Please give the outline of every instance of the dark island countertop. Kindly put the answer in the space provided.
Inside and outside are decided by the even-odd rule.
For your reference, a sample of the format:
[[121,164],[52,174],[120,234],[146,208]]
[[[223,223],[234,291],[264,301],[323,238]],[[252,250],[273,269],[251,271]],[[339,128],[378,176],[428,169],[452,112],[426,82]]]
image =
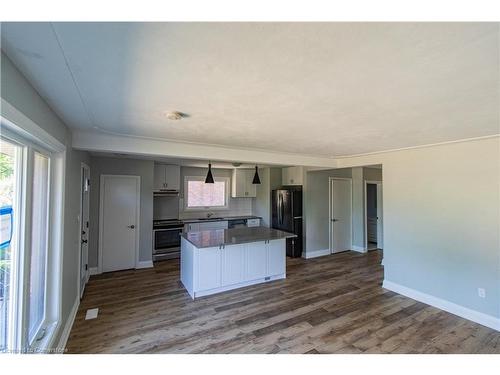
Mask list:
[[243,228],[222,229],[194,232],[182,233],[181,236],[198,248],[203,248],[214,247],[222,245],[231,245],[256,242],[271,240],[283,239],[297,237],[295,234],[265,227],[241,227]]

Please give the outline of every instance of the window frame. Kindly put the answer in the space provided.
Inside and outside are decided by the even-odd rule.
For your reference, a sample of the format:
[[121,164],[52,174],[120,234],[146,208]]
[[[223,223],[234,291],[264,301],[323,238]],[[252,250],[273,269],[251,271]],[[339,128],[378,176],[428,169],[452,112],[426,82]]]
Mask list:
[[223,210],[229,210],[229,199],[230,177],[218,177],[214,176],[214,182],[224,182],[225,186],[224,193],[224,206],[202,206],[188,207],[188,197],[189,193],[188,186],[189,181],[205,181],[205,177],[201,176],[184,176],[184,211],[202,211],[206,210],[210,211]]
[[[52,239],[50,235],[52,227],[52,217],[51,213],[52,199],[52,186],[53,182],[52,175],[52,162],[53,156],[50,151],[40,147],[37,145],[32,145],[29,149],[28,160],[31,165],[32,171],[31,169],[30,181],[32,181],[34,176],[33,169],[35,153],[37,153],[48,158],[48,175],[47,198],[48,202],[47,209],[47,227],[45,228],[47,241],[45,252],[46,250],[44,273],[44,308],[42,321],[38,325],[32,338],[30,340],[29,321],[30,309],[27,310],[27,328],[27,341],[30,347],[33,347],[39,337],[42,330],[46,330],[50,323],[48,318],[49,308],[48,309],[49,297],[47,294],[49,287],[49,271],[52,243]],[[28,269],[28,281],[26,285],[29,291],[30,287],[31,257],[32,244],[30,244],[26,260]],[[30,202],[29,212],[30,218],[32,218],[33,202]],[[32,221],[29,224],[29,232],[31,238],[32,228]],[[26,297],[29,302],[29,292],[26,292]],[[32,198],[33,194],[32,188],[30,192],[31,194],[30,199]],[[27,301],[27,307],[31,304]],[[27,226],[24,227],[27,233]]]
[[[62,267],[64,236],[64,210],[66,146],[8,103],[2,98],[2,113],[0,117],[1,133],[2,138],[21,146],[21,161],[22,169],[17,178],[20,188],[20,192],[16,197],[19,201],[19,214],[15,220],[19,220],[15,229],[14,235],[18,240],[18,250],[13,261],[13,270],[17,289],[12,295],[12,305],[13,316],[9,317],[10,331],[7,352],[43,352],[52,347],[58,331],[61,325],[62,311]],[[48,194],[49,198],[47,210],[47,243],[45,275],[45,300],[44,317],[32,340],[29,340],[29,290],[30,286],[31,234],[32,187],[34,156],[35,151],[49,158]]]

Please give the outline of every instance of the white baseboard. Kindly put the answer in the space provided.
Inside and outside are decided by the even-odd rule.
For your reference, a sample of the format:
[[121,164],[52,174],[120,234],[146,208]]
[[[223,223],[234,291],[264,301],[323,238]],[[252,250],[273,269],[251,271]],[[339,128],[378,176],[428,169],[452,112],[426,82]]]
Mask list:
[[331,253],[329,249],[324,249],[322,250],[308,251],[304,253],[303,254],[302,256],[306,259],[308,259],[323,256],[332,254]]
[[365,247],[353,245],[351,246],[351,250],[359,252],[363,252],[363,253],[367,251],[367,249]]
[[136,269],[151,268],[153,267],[153,263],[152,260],[148,260],[150,261],[139,261],[136,267]]
[[[152,260],[148,260],[150,261],[139,261],[136,267],[134,268],[138,269],[151,268],[153,267],[153,263]],[[93,267],[89,268],[89,275],[95,275],[100,274],[98,267]]]
[[384,279],[383,284],[384,288],[405,296],[424,303],[477,323],[496,330],[500,332],[500,319],[493,316],[476,311],[440,298],[412,289]]
[[69,337],[78,309],[80,301],[81,300],[77,297],[75,301],[73,306],[60,337],[59,344],[58,342],[57,348],[64,349],[66,348],[67,341]]

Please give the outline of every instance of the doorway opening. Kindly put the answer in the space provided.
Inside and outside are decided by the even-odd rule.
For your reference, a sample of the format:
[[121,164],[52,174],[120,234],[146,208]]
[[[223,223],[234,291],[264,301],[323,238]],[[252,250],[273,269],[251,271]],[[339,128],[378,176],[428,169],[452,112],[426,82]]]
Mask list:
[[383,249],[383,206],[382,185],[382,181],[369,181],[365,180],[365,213],[364,217],[365,227],[365,248],[367,251],[379,249]]

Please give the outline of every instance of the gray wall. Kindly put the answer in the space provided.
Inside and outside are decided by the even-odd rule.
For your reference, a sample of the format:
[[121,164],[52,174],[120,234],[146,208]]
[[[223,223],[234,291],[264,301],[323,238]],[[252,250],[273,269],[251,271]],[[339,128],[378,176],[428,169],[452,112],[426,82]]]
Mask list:
[[[185,176],[198,176],[205,177],[207,173],[208,168],[188,167],[181,167],[181,178],[180,201],[179,203],[180,207],[179,214],[180,218],[197,218],[206,216],[208,210],[200,210],[192,211],[194,210],[185,211],[183,206],[184,202],[184,180]],[[233,198],[229,197],[229,210],[213,210],[217,216],[227,216],[252,215],[252,200],[256,198]],[[231,184],[232,169],[212,169],[213,177],[229,177]]]
[[89,155],[85,152],[76,151],[71,148],[71,132],[59,117],[53,112],[49,106],[16,68],[2,51],[1,58],[1,97],[11,104],[54,137],[66,145],[65,195],[64,210],[64,230],[62,278],[61,323],[54,342],[57,343],[69,317],[72,308],[78,297],[78,288],[77,281],[79,271],[78,267],[79,261],[79,224],[77,218],[79,214],[80,198],[80,166],[81,162],[89,163]]
[[376,168],[364,167],[363,170],[363,176],[364,180],[373,181],[382,181],[382,168]]
[[[486,139],[398,152],[384,155],[383,166],[384,256],[385,279],[401,285],[492,316],[500,317],[500,196],[499,192],[500,172],[500,138]],[[486,289],[486,298],[479,298],[477,290],[480,286]]]
[[91,166],[90,221],[89,256],[89,267],[96,267],[98,263],[99,212],[100,188],[100,176],[103,174],[128,175],[141,176],[140,219],[139,248],[139,261],[151,261],[152,257],[152,232],[153,210],[153,175],[154,165],[153,161],[147,160],[129,159],[125,158],[99,157],[91,156]]
[[252,211],[254,215],[262,217],[261,225],[269,227],[271,226],[271,198],[272,190],[279,188],[282,184],[282,172],[281,168],[263,168],[258,170],[261,181],[261,185],[257,185],[257,195],[252,204]]
[[339,177],[348,178],[352,177],[351,168],[345,169],[339,169],[316,171],[311,171],[307,172],[307,188],[304,193],[304,200],[305,202],[304,211],[306,222],[305,230],[306,236],[305,253],[329,249],[329,177]]

